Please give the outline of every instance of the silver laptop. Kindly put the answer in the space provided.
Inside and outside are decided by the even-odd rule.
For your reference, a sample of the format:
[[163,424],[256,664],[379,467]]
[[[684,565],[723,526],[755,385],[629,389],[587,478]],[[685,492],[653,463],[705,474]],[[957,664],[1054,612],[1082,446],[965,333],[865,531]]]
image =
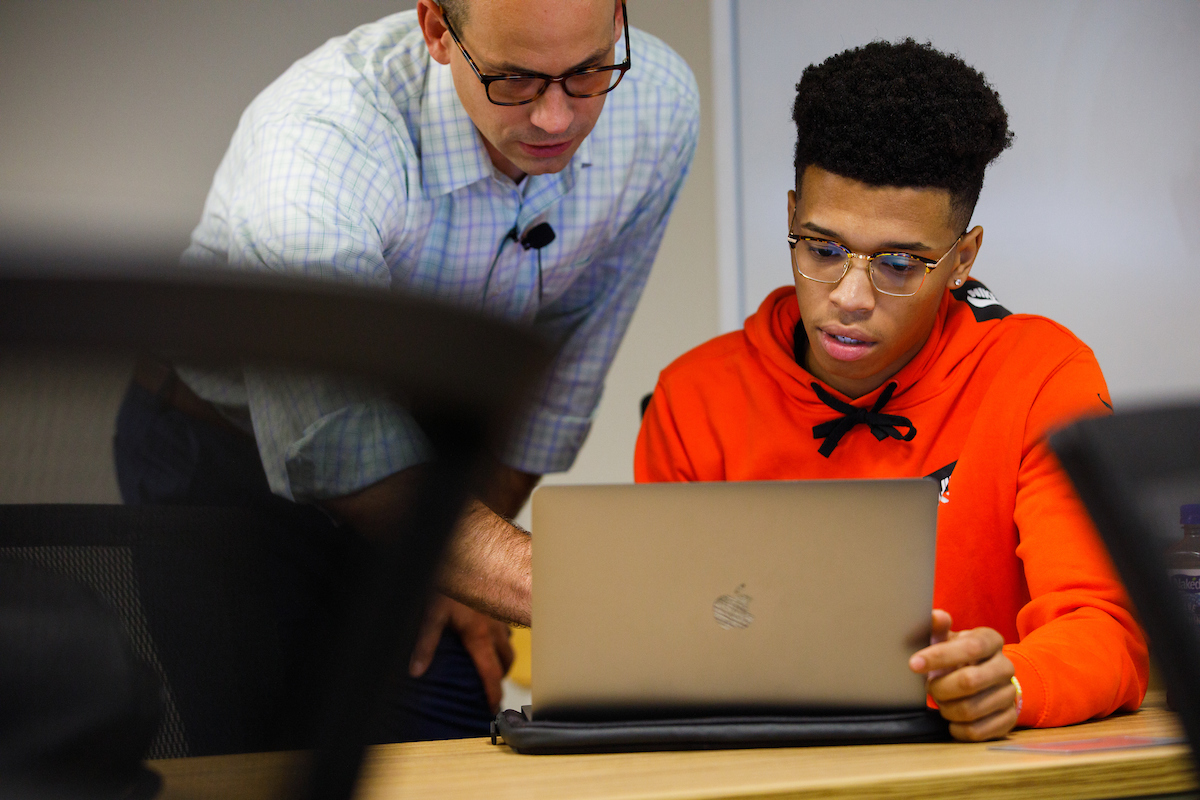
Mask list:
[[914,708],[925,705],[924,681],[907,667],[908,657],[927,642],[933,585],[938,484],[925,478],[886,480],[693,483],[540,487],[532,500],[533,563],[532,710],[537,720]]

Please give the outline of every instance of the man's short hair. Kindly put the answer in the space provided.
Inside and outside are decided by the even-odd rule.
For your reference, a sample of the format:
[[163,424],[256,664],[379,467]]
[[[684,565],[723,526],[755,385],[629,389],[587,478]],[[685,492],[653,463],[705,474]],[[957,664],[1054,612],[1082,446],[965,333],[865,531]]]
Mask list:
[[456,30],[460,31],[464,28],[467,21],[467,8],[468,4],[467,0],[438,0],[444,16]]
[[981,73],[954,56],[909,38],[897,43],[878,41],[845,51],[803,70],[792,114],[798,130],[795,157],[796,185],[798,191],[805,168],[810,165],[871,185],[948,189],[954,221],[966,230],[981,190],[986,167],[1014,140],[1000,98]]

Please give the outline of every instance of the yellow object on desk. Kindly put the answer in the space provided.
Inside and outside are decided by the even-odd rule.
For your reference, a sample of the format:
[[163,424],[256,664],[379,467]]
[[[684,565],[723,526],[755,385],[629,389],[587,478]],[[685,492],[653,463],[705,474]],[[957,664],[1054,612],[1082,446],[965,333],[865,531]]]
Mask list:
[[525,627],[509,626],[512,634],[510,641],[514,651],[514,660],[507,677],[521,687],[530,688],[531,684],[531,629]]

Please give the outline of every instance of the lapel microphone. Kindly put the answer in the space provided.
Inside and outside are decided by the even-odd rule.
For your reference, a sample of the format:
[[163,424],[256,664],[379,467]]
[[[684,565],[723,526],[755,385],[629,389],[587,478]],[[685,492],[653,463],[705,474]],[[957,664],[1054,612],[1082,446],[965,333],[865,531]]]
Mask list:
[[[546,222],[541,222],[519,235],[516,227],[512,228],[507,234],[505,238],[519,242],[524,250],[537,250],[538,268],[538,298],[540,304],[543,294],[543,280],[541,258],[541,250],[555,240],[556,234],[550,224]],[[489,270],[485,281],[484,292],[484,302],[486,302],[487,293],[495,264],[494,260],[492,266]]]
[[551,225],[546,222],[542,222],[526,231],[524,235],[519,240],[525,250],[533,249],[537,251],[538,269],[538,299],[540,305],[543,295],[543,277],[541,259],[541,250],[555,239],[556,235]]
[[527,230],[519,239],[519,241],[525,250],[533,249],[539,250],[554,241],[556,235],[551,225],[545,221]]

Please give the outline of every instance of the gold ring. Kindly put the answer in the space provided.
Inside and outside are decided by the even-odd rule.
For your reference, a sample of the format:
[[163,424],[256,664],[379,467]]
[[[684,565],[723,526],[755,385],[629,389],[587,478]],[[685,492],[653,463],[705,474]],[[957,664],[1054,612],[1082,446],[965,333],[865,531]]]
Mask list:
[[1014,703],[1017,714],[1020,715],[1023,705],[1023,691],[1020,683],[1016,677],[1012,676],[1010,680],[1016,691]]

